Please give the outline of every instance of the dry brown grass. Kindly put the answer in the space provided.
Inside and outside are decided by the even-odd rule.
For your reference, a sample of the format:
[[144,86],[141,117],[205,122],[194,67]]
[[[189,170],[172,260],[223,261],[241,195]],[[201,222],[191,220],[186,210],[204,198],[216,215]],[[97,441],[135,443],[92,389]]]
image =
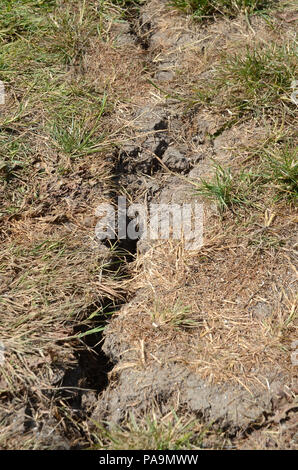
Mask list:
[[144,52],[140,46],[134,44],[121,46],[114,42],[113,37],[109,42],[104,43],[99,39],[93,42],[84,60],[84,66],[88,72],[89,77],[93,79],[94,87],[100,89],[104,88],[111,97],[115,103],[119,102],[128,104],[133,103],[142,102],[144,98],[144,94],[147,93],[150,87],[146,79],[145,56]]
[[[285,246],[282,250],[267,249],[263,252],[256,251],[254,246],[248,246],[251,235],[235,237],[232,220],[223,234],[221,224],[209,218],[209,224],[217,223],[211,232],[207,229],[205,245],[198,254],[189,254],[178,247],[161,245],[139,258],[134,286],[141,290],[136,300],[126,308],[112,324],[117,329],[121,330],[129,344],[137,349],[140,341],[144,342],[147,360],[167,361],[171,360],[183,362],[187,367],[194,368],[201,375],[211,381],[228,381],[235,380],[246,385],[257,377],[265,368],[295,372],[290,360],[291,342],[296,338],[295,322],[297,303],[295,296],[295,271],[292,250]],[[198,327],[187,329],[175,324],[177,309],[177,301],[182,310],[187,308],[187,318],[193,321]],[[167,321],[158,323],[152,316],[152,309],[155,313],[159,307],[161,314],[166,308],[172,312]],[[285,237],[290,236],[294,225],[294,215],[285,227],[282,220],[279,228]]]

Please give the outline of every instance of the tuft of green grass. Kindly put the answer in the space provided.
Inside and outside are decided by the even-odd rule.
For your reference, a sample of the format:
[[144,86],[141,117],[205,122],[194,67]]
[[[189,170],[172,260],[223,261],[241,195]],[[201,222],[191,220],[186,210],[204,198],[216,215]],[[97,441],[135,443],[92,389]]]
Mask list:
[[235,206],[243,206],[253,204],[249,196],[252,188],[256,183],[260,176],[251,172],[245,172],[243,171],[238,174],[233,174],[230,168],[223,168],[219,163],[214,163],[215,174],[212,180],[208,181],[204,179],[201,180],[196,189],[197,193],[208,199],[215,200],[218,206],[220,213],[224,213],[228,209],[234,212]]
[[205,17],[211,17],[217,14],[222,14],[233,17],[241,12],[245,12],[250,14],[267,8],[273,1],[268,0],[172,0],[170,4],[186,13],[192,14],[197,19],[201,19]]
[[294,45],[272,46],[248,48],[244,54],[239,53],[226,56],[217,71],[216,81],[222,90],[227,105],[235,109],[240,113],[247,111],[255,113],[260,113],[267,109],[271,109],[275,106],[282,105],[287,107],[289,100],[289,95],[291,88],[291,83],[295,76],[297,65],[297,51]]
[[93,449],[102,450],[182,450],[197,449],[201,448],[203,439],[208,430],[206,425],[204,429],[201,424],[194,419],[179,418],[173,410],[171,413],[163,418],[157,418],[154,412],[151,414],[137,420],[132,412],[126,422],[119,426],[108,429],[101,424],[95,423],[97,429],[95,438],[98,442]]
[[29,39],[32,34],[37,33],[44,33],[48,30],[47,25],[47,20],[46,16],[53,8],[56,4],[56,0],[0,0],[0,42],[10,41],[18,39],[21,37],[26,37]]
[[96,137],[101,126],[100,120],[104,112],[106,104],[106,97],[105,94],[101,104],[101,108],[98,114],[95,118],[95,121],[91,126],[88,122],[81,118],[76,118],[73,115],[68,126],[65,123],[61,117],[52,125],[52,136],[60,148],[67,154],[73,158],[98,152],[100,147],[104,140],[104,133]]
[[281,147],[274,147],[262,148],[254,153],[259,156],[250,169],[245,168],[237,171],[232,171],[231,168],[225,168],[217,163],[214,164],[214,175],[212,179],[208,180],[202,179],[197,185],[196,190],[200,195],[217,203],[220,214],[230,210],[235,214],[237,208],[256,209],[260,209],[264,210],[269,201],[273,202],[283,197],[290,201],[296,201],[298,190],[298,169],[297,148],[286,143]]
[[264,155],[265,163],[268,169],[267,172],[267,178],[276,189],[279,195],[284,195],[291,200],[297,200],[298,194],[298,154],[297,147],[291,147],[287,145],[279,150],[267,150]]
[[297,46],[295,40],[282,45],[259,45],[251,47],[247,46],[245,51],[234,53],[225,53],[220,59],[218,65],[214,67],[213,75],[208,84],[199,82],[195,90],[196,103],[204,103],[211,108],[222,112],[228,110],[229,114],[239,118],[250,116],[259,117],[265,114],[278,115],[282,113],[290,117],[294,115],[294,105],[291,99],[292,83],[297,73]]

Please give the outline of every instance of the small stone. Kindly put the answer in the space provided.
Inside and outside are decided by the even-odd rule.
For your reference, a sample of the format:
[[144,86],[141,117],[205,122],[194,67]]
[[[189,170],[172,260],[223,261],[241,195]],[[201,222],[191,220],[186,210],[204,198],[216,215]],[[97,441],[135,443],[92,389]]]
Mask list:
[[190,164],[186,157],[177,149],[170,147],[165,152],[162,159],[165,164],[170,170],[177,171],[181,172],[189,170],[190,166]]
[[169,81],[173,79],[174,77],[174,73],[172,71],[168,70],[161,70],[163,71],[158,71],[155,75],[155,79],[159,81]]

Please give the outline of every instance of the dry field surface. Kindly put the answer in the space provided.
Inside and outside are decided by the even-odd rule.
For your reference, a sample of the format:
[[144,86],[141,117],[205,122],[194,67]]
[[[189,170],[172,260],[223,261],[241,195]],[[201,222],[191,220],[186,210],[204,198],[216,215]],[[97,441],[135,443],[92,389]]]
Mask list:
[[[297,6],[292,1],[108,0],[33,0],[17,1],[0,0],[0,79],[5,89],[5,103],[0,105],[0,449],[298,449],[297,416],[298,405],[297,266],[297,88]],[[188,250],[183,240],[99,240],[95,233],[100,203],[117,204],[118,196],[125,196],[129,205],[201,203],[204,209],[204,242],[201,248]]]

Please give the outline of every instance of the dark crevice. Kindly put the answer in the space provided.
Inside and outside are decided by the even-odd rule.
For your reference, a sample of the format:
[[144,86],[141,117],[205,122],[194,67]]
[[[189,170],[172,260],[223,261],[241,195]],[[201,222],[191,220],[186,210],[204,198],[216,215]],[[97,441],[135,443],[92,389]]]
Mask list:
[[[103,341],[103,330],[110,320],[112,315],[120,309],[128,300],[126,292],[118,299],[113,299],[107,298],[91,305],[83,312],[83,317],[87,318],[96,313],[95,320],[93,325],[81,325],[74,329],[73,334],[81,338],[81,347],[76,350],[77,367],[66,370],[58,388],[58,392],[64,401],[69,407],[78,411],[84,416],[84,410],[81,409],[82,397],[85,389],[93,390],[99,396],[109,384],[109,373],[112,369],[114,365],[102,349]],[[102,240],[102,243],[108,247],[113,246],[113,252],[114,254],[109,263],[103,270],[102,275],[116,278],[120,280],[129,277],[128,264],[134,260],[137,249],[137,240],[124,239],[119,240],[116,233],[115,240]],[[88,333],[91,329],[95,328],[99,330],[89,335]],[[113,198],[116,204],[118,195],[115,191]],[[131,221],[127,218],[127,224]]]
[[140,12],[138,8],[129,8],[124,18],[129,22],[130,26],[130,34],[136,38],[136,44],[140,45],[144,51],[148,51],[150,47],[150,41],[152,34],[152,26],[150,22],[142,23],[140,21]]
[[25,416],[24,423],[24,431],[25,433],[30,431],[31,430],[35,427],[36,427],[36,423],[34,419],[34,413],[36,406],[37,402],[37,398],[32,395],[30,395],[27,400],[27,402],[26,407],[24,412]]
[[169,145],[167,141],[163,139],[161,139],[159,143],[154,152],[157,157],[161,158],[165,152]]

